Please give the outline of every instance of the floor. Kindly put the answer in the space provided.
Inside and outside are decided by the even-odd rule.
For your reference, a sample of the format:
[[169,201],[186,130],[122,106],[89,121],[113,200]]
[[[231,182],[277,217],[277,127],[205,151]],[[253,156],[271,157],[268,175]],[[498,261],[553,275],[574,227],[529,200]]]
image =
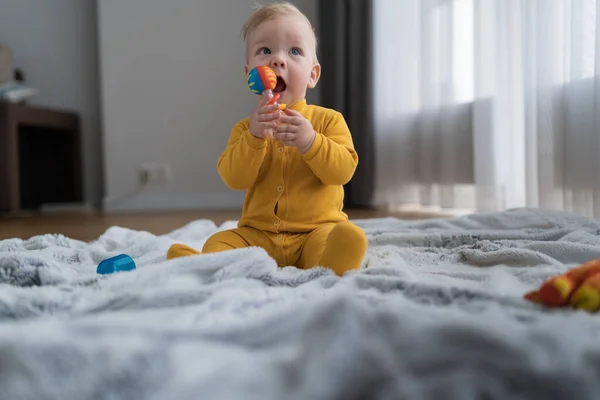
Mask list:
[[[99,213],[55,213],[14,217],[0,217],[0,240],[10,238],[18,238],[25,239],[38,235],[52,233],[58,233],[71,238],[84,241],[91,241],[96,239],[111,226],[119,226],[131,229],[147,231],[157,235],[167,233],[197,219],[211,219],[218,225],[226,221],[239,219],[239,212],[233,211],[186,211],[184,212],[128,213],[103,214]],[[395,217],[403,219],[423,219],[435,217],[444,217],[444,215],[427,213],[411,212],[393,212],[373,210],[345,210],[351,219],[357,219],[387,217]]]

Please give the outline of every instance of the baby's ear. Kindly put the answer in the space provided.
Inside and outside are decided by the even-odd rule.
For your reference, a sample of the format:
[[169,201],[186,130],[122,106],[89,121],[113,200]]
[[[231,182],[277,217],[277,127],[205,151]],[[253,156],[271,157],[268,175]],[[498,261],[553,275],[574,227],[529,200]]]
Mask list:
[[321,71],[321,67],[319,63],[315,63],[311,69],[310,78],[308,82],[307,87],[312,89],[316,86],[320,78]]

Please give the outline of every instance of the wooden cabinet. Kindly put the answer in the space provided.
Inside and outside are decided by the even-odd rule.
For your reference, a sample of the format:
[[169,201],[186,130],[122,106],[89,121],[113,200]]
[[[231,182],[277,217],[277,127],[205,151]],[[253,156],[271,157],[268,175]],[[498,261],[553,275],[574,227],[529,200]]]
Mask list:
[[83,199],[82,183],[81,142],[79,115],[73,112],[43,108],[22,104],[16,104],[0,101],[0,212],[16,212],[22,210],[36,210],[43,204],[60,203],[80,203]]

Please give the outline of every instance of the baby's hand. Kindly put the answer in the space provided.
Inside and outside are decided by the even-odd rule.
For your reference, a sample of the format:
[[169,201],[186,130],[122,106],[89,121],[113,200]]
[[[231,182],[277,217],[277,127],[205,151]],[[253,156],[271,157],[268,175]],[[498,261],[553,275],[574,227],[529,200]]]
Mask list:
[[285,109],[285,115],[280,118],[281,124],[276,128],[276,132],[274,138],[279,141],[288,146],[292,146],[297,147],[300,153],[304,153],[309,150],[315,139],[316,134],[311,123],[303,116],[299,112],[289,109]]
[[279,105],[276,101],[273,105],[266,105],[273,96],[274,95],[270,94],[261,96],[257,107],[250,117],[250,122],[249,126],[250,132],[255,137],[264,139],[269,136],[273,136],[273,130],[277,125],[277,121],[281,115],[279,111]]

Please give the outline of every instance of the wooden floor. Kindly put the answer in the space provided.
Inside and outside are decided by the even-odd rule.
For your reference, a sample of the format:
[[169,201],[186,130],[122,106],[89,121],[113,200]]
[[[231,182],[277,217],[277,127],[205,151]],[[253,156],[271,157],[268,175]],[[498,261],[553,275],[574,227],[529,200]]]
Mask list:
[[[187,211],[185,212],[127,213],[104,214],[100,213],[54,213],[42,215],[33,215],[14,217],[0,217],[0,239],[15,238],[27,239],[33,236],[44,234],[61,234],[68,237],[84,241],[91,241],[97,238],[110,227],[119,226],[131,229],[148,231],[154,234],[165,234],[197,219],[209,219],[219,225],[226,221],[237,220],[240,216],[239,212],[231,211]],[[427,213],[405,212],[392,212],[368,210],[345,210],[351,219],[375,218],[391,216],[403,219],[423,219],[444,216]]]

